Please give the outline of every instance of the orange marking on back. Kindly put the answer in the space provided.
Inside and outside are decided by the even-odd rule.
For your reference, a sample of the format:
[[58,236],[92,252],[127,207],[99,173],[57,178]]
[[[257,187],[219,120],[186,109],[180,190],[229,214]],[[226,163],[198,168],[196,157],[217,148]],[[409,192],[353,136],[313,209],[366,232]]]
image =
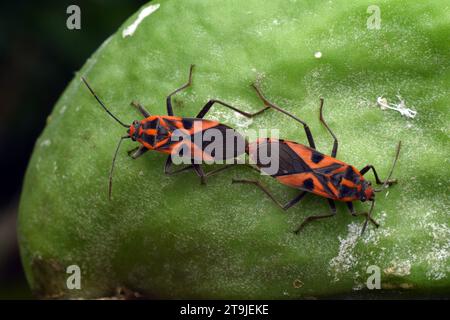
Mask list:
[[348,165],[344,164],[346,165],[343,165],[343,166],[336,169],[331,172],[331,174],[333,174],[343,172],[347,169]]
[[146,142],[142,139],[138,139],[137,141],[145,147],[150,150],[155,150],[153,146]]
[[206,120],[202,120],[201,123],[201,125],[198,124],[198,121],[196,121],[191,129],[188,130],[192,133],[190,134],[194,133],[194,130],[198,131],[199,128],[201,131],[205,131],[212,128],[216,127],[221,124],[220,123],[215,121]]
[[341,184],[350,188],[355,188],[357,187],[351,180],[343,179],[342,178]]
[[157,116],[154,115],[150,116],[142,120],[141,121],[142,124],[152,121],[158,118],[160,118],[160,116]]
[[[333,195],[328,193],[314,174],[310,172],[305,173],[299,173],[281,176],[277,176],[276,179],[281,183],[294,188],[306,191],[328,198],[332,199],[336,199],[336,194]],[[310,190],[304,187],[304,183],[306,179],[311,179],[313,183],[313,188]],[[334,192],[337,190],[333,188],[332,191]]]
[[142,133],[144,133],[148,135],[155,135],[157,134],[157,130],[155,129],[145,129],[147,130],[143,130]]
[[166,138],[160,141],[155,145],[155,149],[157,149],[161,147],[163,145],[169,141],[169,137]]
[[165,119],[161,118],[160,119],[159,125],[160,125],[165,128],[168,129],[168,124],[163,120]]
[[331,181],[328,181],[327,184],[328,188],[332,191],[335,197],[338,197],[339,193],[335,186],[333,185]]

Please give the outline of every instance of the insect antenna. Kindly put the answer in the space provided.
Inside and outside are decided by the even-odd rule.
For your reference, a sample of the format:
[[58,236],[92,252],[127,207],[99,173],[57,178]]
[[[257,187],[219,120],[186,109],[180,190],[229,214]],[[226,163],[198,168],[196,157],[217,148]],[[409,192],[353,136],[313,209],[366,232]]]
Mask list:
[[112,114],[101,100],[96,94],[90,86],[87,81],[84,77],[81,77],[82,80],[85,84],[91,93],[96,99],[106,112],[114,119],[120,124],[124,127],[129,128],[130,126],[125,124],[121,121],[114,115]]
[[131,137],[127,136],[124,136],[120,138],[120,139],[116,149],[114,155],[112,162],[112,164],[109,177],[109,188],[108,192],[109,200],[111,199],[112,191],[112,182],[113,172],[115,165],[116,157],[120,148],[121,144],[124,139],[127,139]]
[[401,147],[401,142],[400,140],[397,146],[396,155],[392,166],[388,176],[387,178],[380,189],[376,189],[373,191],[377,192],[380,192],[386,188],[386,187],[389,183],[389,181],[393,173],[396,163],[398,159]]

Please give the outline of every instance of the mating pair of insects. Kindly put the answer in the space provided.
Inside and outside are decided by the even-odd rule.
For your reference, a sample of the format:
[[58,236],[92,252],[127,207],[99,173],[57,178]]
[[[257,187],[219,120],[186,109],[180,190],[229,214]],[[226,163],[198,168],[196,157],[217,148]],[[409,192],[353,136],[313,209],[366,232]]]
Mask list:
[[[192,137],[199,134],[203,135],[209,130],[213,129],[223,131],[233,129],[219,122],[203,119],[214,104],[218,104],[249,118],[254,117],[269,109],[274,109],[292,118],[303,126],[309,146],[304,145],[293,141],[269,138],[260,138],[253,142],[249,142],[236,132],[236,137],[245,143],[245,151],[255,162],[255,169],[266,173],[267,165],[260,162],[258,156],[262,150],[266,152],[275,148],[279,151],[278,170],[269,174],[280,183],[299,190],[299,194],[285,204],[280,203],[264,185],[257,180],[239,179],[233,179],[233,183],[253,184],[260,189],[276,204],[285,211],[295,205],[309,192],[327,199],[331,212],[327,214],[309,216],[293,232],[298,233],[309,222],[334,216],[336,212],[335,200],[345,202],[350,212],[354,216],[362,215],[366,217],[361,233],[363,233],[369,221],[377,227],[380,225],[371,217],[375,202],[375,192],[379,192],[397,181],[390,179],[399,155],[401,143],[398,143],[395,157],[387,179],[381,181],[374,167],[370,164],[359,170],[353,166],[336,159],[338,148],[338,140],[325,121],[323,115],[323,99],[320,99],[320,121],[334,139],[333,149],[330,156],[317,151],[313,137],[309,127],[305,122],[268,100],[257,85],[252,85],[265,107],[254,113],[248,113],[222,101],[214,99],[208,101],[194,118],[174,116],[172,104],[172,96],[191,85],[193,65],[190,66],[188,82],[168,95],[166,101],[167,115],[151,115],[143,106],[136,102],[131,103],[137,108],[145,119],[136,120],[129,126],[113,115],[89,85],[85,78],[81,78],[87,87],[106,112],[120,124],[127,129],[127,135],[121,137],[114,154],[109,179],[109,197],[111,197],[113,171],[117,154],[123,139],[131,139],[138,142],[140,146],[127,152],[134,160],[150,150],[160,152],[168,155],[163,172],[170,175],[192,169],[200,177],[202,184],[206,184],[206,178],[231,166],[229,165],[206,173],[193,156],[191,164],[180,169],[172,171],[172,152],[183,142],[172,138],[173,131],[180,130]],[[199,145],[191,144],[184,147],[193,148],[198,148],[203,159],[227,160],[239,156],[236,152],[229,154],[222,153],[219,159],[213,153],[206,154],[207,144],[203,143]],[[371,201],[369,212],[356,213],[352,201]],[[373,173],[376,183],[383,186],[377,190],[373,188],[370,182],[363,177],[370,169]],[[198,152],[190,152],[191,155],[198,155]],[[199,133],[195,128],[201,128]]]

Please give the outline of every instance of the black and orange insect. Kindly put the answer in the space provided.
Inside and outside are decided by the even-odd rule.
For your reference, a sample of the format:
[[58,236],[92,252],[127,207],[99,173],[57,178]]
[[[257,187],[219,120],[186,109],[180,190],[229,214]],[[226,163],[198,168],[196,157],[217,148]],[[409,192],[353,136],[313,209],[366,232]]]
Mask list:
[[[396,182],[396,180],[390,180],[393,170],[398,159],[401,143],[399,141],[394,161],[387,179],[384,182],[380,180],[376,170],[372,165],[368,165],[360,170],[351,165],[336,159],[338,147],[338,140],[323,118],[323,99],[320,99],[320,120],[334,139],[333,149],[330,156],[317,151],[311,131],[306,123],[268,100],[257,86],[253,85],[259,97],[265,105],[289,116],[303,125],[309,146],[287,140],[265,138],[249,143],[247,151],[250,158],[254,160],[258,170],[265,172],[266,164],[262,164],[259,160],[258,154],[270,154],[272,150],[278,150],[279,165],[276,174],[269,174],[283,184],[301,191],[294,199],[285,204],[280,203],[265,186],[256,180],[238,179],[233,179],[233,183],[244,183],[256,185],[278,205],[285,211],[299,202],[308,192],[327,198],[331,210],[330,214],[308,216],[294,232],[298,233],[308,222],[334,216],[336,212],[335,200],[345,202],[353,216],[362,215],[367,216],[362,229],[363,234],[369,220],[378,228],[379,224],[371,217],[375,202],[375,192],[380,192],[386,187]],[[352,201],[371,201],[371,206],[368,213],[356,213]],[[371,182],[363,177],[369,170],[373,171],[376,183],[383,186],[379,189],[373,189]]]
[[[203,119],[210,109],[215,103],[219,104],[249,118],[257,115],[268,109],[268,106],[254,113],[248,113],[217,99],[209,100],[202,108],[195,118],[191,118],[174,116],[172,105],[172,96],[191,85],[192,81],[192,75],[194,65],[190,66],[188,82],[168,95],[166,101],[167,115],[151,115],[143,106],[136,102],[132,102],[132,105],[137,108],[144,118],[141,120],[134,120],[131,125],[127,125],[116,117],[105,105],[93,90],[86,80],[82,76],[82,80],[92,94],[107,113],[120,124],[127,129],[127,135],[121,137],[113,157],[109,180],[109,197],[111,197],[112,185],[112,178],[116,157],[122,142],[125,139],[131,139],[140,143],[140,146],[127,152],[134,160],[150,150],[152,150],[169,155],[164,166],[164,173],[170,175],[192,169],[200,177],[202,185],[206,183],[206,178],[230,166],[224,166],[221,168],[205,173],[202,167],[198,162],[205,159],[218,162],[232,158],[238,157],[239,148],[235,148],[233,153],[227,152],[222,152],[217,154],[206,154],[205,150],[209,143],[203,139],[195,139],[194,135],[204,135],[208,130],[215,129],[225,133],[228,130],[233,130],[236,144],[241,143],[246,143],[244,138],[230,127],[215,121]],[[172,159],[172,154],[174,150],[182,150],[182,147],[189,148],[192,159],[191,164],[175,171],[169,170],[173,164]],[[183,140],[177,140],[173,139],[173,134],[175,130],[180,130],[192,138],[190,141],[200,141],[199,145],[191,143],[183,146],[180,144],[187,143]],[[199,132],[196,128],[202,128]],[[246,151],[242,149],[242,154]],[[194,124],[200,124],[198,127]],[[236,141],[242,138],[242,141]]]

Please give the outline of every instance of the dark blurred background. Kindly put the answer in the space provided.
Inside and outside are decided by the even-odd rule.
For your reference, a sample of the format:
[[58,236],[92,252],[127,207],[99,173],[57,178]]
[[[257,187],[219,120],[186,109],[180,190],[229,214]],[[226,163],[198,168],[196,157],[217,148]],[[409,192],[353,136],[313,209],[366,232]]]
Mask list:
[[[0,193],[0,299],[32,298],[25,279],[21,265],[16,236],[16,218],[23,177],[36,139],[45,126],[45,121],[57,99],[74,75],[75,71],[81,68],[85,61],[108,36],[116,31],[125,20],[148,1],[142,0],[121,0],[51,1],[47,0],[33,1],[2,1],[0,13],[0,64],[1,68],[0,87],[0,167],[1,174]],[[66,12],[68,5],[77,4],[81,10],[81,30],[68,30],[65,22],[69,16]]]

